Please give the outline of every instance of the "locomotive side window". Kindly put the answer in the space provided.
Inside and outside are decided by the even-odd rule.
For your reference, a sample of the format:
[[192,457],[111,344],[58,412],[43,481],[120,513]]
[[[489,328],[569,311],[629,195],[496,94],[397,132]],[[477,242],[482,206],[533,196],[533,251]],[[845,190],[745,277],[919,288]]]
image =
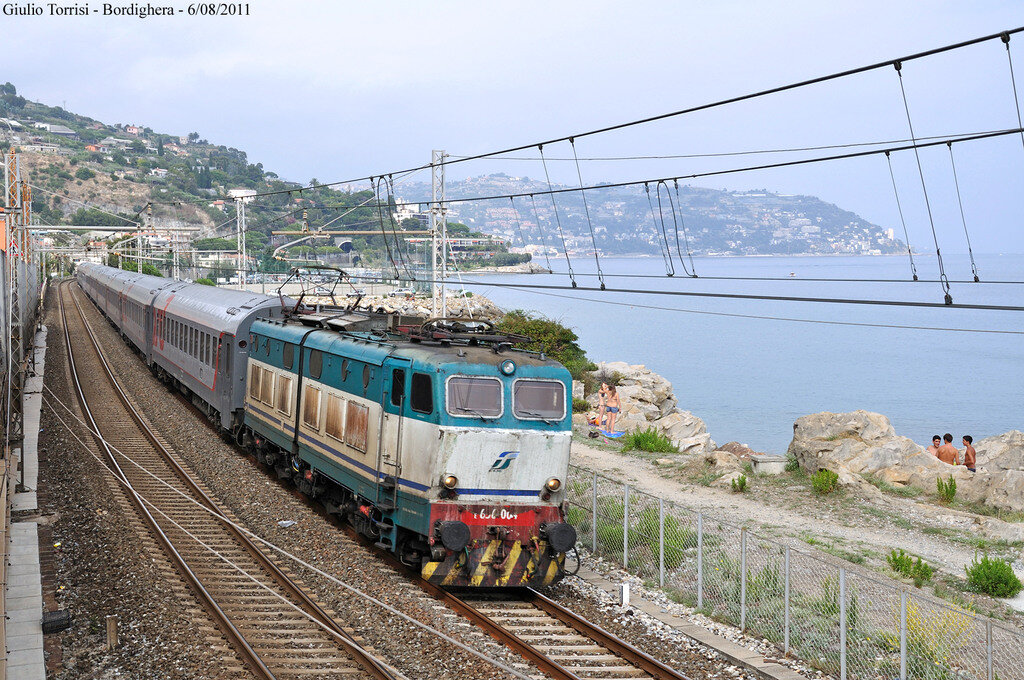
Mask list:
[[292,369],[294,361],[294,344],[285,342],[283,347],[282,354],[283,365],[287,369]]
[[410,406],[413,411],[430,414],[433,410],[433,403],[432,380],[430,375],[422,373],[414,372],[412,376],[410,400]]
[[565,388],[563,383],[555,381],[539,380],[523,380],[515,380],[513,387],[513,412],[517,418],[526,419],[561,420],[565,415]]
[[282,375],[277,375],[277,409],[286,416],[291,416],[291,404],[292,406],[291,394],[292,378]]
[[252,364],[251,366],[249,380],[249,397],[258,401],[261,390],[260,386],[262,370],[259,366]]
[[321,350],[310,350],[310,355],[309,372],[311,377],[318,379],[321,377],[323,364],[323,356]]
[[349,400],[347,407],[345,430],[345,440],[348,445],[360,451],[367,452],[368,434],[369,410],[367,406],[361,405]]
[[405,371],[402,369],[393,369],[392,374],[391,396],[390,399],[393,406],[400,406],[404,397],[405,387]]
[[501,415],[502,409],[502,385],[500,380],[493,378],[454,376],[447,381],[446,395],[447,410],[451,415],[459,417],[470,417],[495,418]]
[[334,395],[327,395],[325,429],[326,434],[340,441],[343,440],[343,418],[345,401],[339,397]]
[[260,401],[272,407],[274,403],[273,395],[274,387],[274,372],[264,369],[262,379]]
[[320,412],[320,390],[312,386],[306,385],[303,391],[303,422],[309,427],[315,430],[319,430]]

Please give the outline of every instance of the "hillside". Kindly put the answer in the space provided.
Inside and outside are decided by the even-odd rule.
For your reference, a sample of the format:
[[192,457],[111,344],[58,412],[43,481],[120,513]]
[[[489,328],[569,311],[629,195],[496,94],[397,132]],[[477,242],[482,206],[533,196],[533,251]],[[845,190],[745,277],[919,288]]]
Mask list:
[[[257,164],[250,163],[244,151],[211,143],[195,132],[173,135],[132,124],[110,124],[21,97],[12,83],[0,84],[0,151],[16,146],[23,152],[24,166],[34,188],[33,210],[43,223],[58,225],[121,224],[124,220],[85,207],[90,205],[132,220],[152,202],[154,219],[162,226],[198,225],[202,237],[226,237],[223,247],[232,247],[234,207],[227,191],[237,188],[271,191],[298,188]],[[810,196],[788,196],[762,191],[733,192],[685,186],[680,187],[680,216],[692,251],[701,254],[878,254],[900,252],[906,247],[888,231],[836,206]],[[258,249],[271,241],[269,232],[306,220],[313,227],[332,221],[333,228],[377,229],[380,218],[372,208],[346,209],[372,199],[372,192],[351,187],[349,192],[320,187],[299,193],[263,197],[249,209],[250,237]],[[598,247],[607,254],[653,254],[661,252],[666,237],[674,250],[676,237],[664,191],[666,236],[661,234],[643,189],[606,188],[587,192]],[[453,205],[448,217],[478,231],[498,236],[531,252],[561,249],[550,199],[538,200],[536,215],[528,201],[518,201],[514,210],[508,199]],[[449,182],[447,190],[450,197],[544,191],[547,183],[502,173]],[[557,196],[568,251],[584,253],[593,249],[580,195],[572,192]],[[352,239],[367,264],[384,262],[384,243],[380,237]],[[430,195],[428,184],[404,184],[402,194],[415,201]],[[262,253],[266,270],[275,268],[269,245]],[[408,228],[410,211],[399,211]]]
[[[907,246],[891,232],[856,215],[812,196],[775,194],[766,190],[728,191],[680,185],[679,192],[680,243],[685,251],[682,227],[694,254],[756,255],[761,254],[884,254],[904,252]],[[660,217],[656,223],[650,206],[658,214],[656,188],[652,185],[650,204],[643,187],[595,189],[586,194],[598,248],[609,254],[659,254],[663,247]],[[481,231],[499,234],[521,245],[520,226],[528,241],[539,243],[538,219],[550,246],[557,235],[555,215],[549,198],[536,198],[536,217],[530,199],[517,200],[514,210],[509,200],[458,204],[452,210],[453,217]],[[545,191],[546,182],[499,174],[451,182],[446,189],[451,197]],[[557,195],[559,215],[570,251],[593,251],[582,199],[577,191]],[[666,230],[671,250],[677,246],[667,188],[661,187]],[[423,196],[430,188],[411,184],[408,192]]]

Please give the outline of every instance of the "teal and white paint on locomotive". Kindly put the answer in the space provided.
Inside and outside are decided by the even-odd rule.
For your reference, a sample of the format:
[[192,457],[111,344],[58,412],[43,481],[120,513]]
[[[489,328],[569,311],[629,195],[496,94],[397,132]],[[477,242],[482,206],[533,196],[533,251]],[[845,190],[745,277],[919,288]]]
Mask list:
[[506,344],[415,342],[407,336],[345,333],[290,321],[262,320],[252,324],[245,405],[246,443],[260,459],[295,480],[303,492],[318,499],[331,511],[343,514],[358,528],[440,585],[493,587],[549,585],[562,577],[565,552],[574,548],[576,533],[566,521],[563,505],[571,435],[571,379],[565,367],[539,354],[512,349]]

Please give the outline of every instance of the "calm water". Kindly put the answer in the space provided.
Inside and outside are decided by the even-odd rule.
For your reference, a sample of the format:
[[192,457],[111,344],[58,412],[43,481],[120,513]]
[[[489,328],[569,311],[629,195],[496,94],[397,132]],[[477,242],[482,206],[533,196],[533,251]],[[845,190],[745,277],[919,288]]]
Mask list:
[[[681,406],[704,419],[713,438],[720,443],[736,440],[768,452],[785,452],[796,417],[814,412],[865,409],[889,415],[898,433],[924,443],[933,433],[973,434],[975,439],[1024,427],[1024,336],[812,324],[689,313],[680,310],[871,323],[1024,331],[1023,313],[716,299],[599,291],[533,290],[473,285],[503,307],[534,310],[574,328],[592,359],[643,364],[671,380]],[[698,275],[787,277],[786,281],[722,281],[675,279],[606,278],[608,288],[941,301],[938,283],[824,283],[799,280],[812,277],[839,278],[910,279],[906,257],[773,258],[697,258]],[[1024,305],[1024,285],[953,283],[952,292],[956,303]],[[987,280],[1024,280],[1024,255],[976,255],[980,275]],[[606,275],[665,274],[661,259],[601,259]],[[566,274],[554,275],[477,275],[473,281],[519,285],[538,284],[569,285]],[[946,255],[946,272],[951,280],[971,278],[967,256]],[[580,286],[596,286],[594,262],[572,262]],[[937,278],[935,259],[915,256],[921,279]],[[565,258],[552,265],[565,271]],[[676,308],[669,311],[642,306]]]

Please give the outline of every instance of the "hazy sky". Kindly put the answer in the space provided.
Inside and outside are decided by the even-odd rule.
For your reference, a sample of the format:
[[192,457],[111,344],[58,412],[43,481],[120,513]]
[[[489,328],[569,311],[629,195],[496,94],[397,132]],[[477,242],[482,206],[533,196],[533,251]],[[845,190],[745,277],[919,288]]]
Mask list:
[[[470,154],[568,134],[849,68],[1024,25],[1024,7],[1018,2],[621,2],[256,2],[249,17],[0,17],[0,40],[6,42],[0,79],[14,82],[22,95],[109,122],[138,123],[171,134],[197,131],[212,142],[238,147],[287,179],[331,181],[428,163],[432,148]],[[895,71],[883,71],[576,142],[581,156],[683,154],[900,139],[908,134]],[[1005,48],[998,41],[905,65],[904,79],[918,137],[1017,127]],[[975,252],[1024,252],[1019,220],[1024,204],[1024,149],[1018,136],[954,147]],[[875,157],[796,169],[766,171],[695,181],[697,185],[814,194],[901,232],[884,159]],[[945,147],[921,152],[941,246],[949,252],[966,250]],[[583,163],[587,183],[681,174],[775,159],[762,157]],[[893,157],[913,245],[922,250],[933,248],[912,153]],[[500,171],[540,178],[544,173],[537,162],[505,160],[452,167],[452,176]],[[1024,96],[1024,33],[1010,42]],[[554,180],[574,181],[573,165],[554,161]],[[544,149],[555,158],[567,155],[564,145]]]

